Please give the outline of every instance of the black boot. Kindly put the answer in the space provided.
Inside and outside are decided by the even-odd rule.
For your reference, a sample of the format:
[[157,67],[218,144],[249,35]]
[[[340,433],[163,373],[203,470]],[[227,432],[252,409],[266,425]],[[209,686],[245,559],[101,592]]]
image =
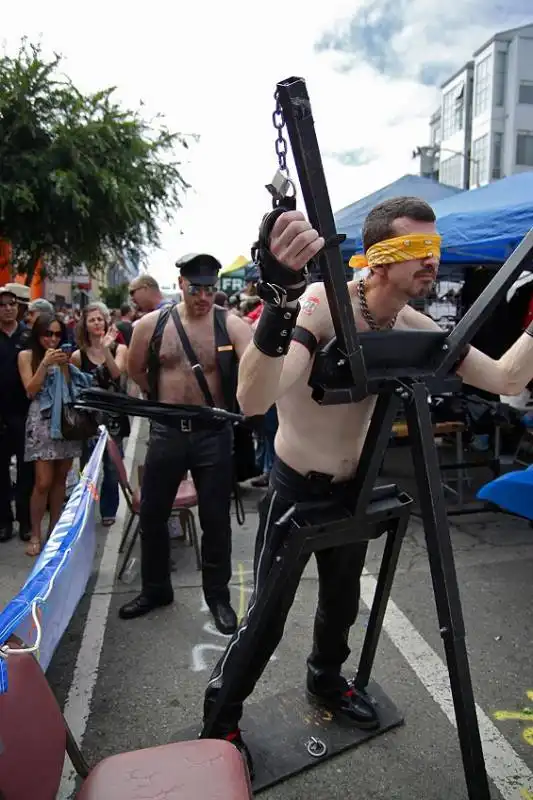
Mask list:
[[31,526],[19,523],[19,528],[18,533],[20,540],[24,542],[28,542],[31,537]]
[[308,673],[307,684],[307,697],[313,705],[326,709],[334,713],[336,717],[364,730],[373,730],[380,726],[379,719],[376,711],[370,699],[363,693],[348,684],[346,680],[340,676],[328,686],[326,682],[319,679],[323,676]]
[[7,542],[12,538],[13,534],[13,530],[12,523],[10,523],[1,527],[0,528],[0,542]]
[[216,601],[207,602],[214,620],[216,628],[224,635],[231,635],[237,630],[237,616],[235,612],[228,601],[224,600],[218,600]]
[[[254,775],[253,761],[249,750],[242,737],[238,722],[242,714],[242,703],[231,706],[225,709],[225,713],[222,718],[219,717],[206,738],[225,740],[231,742],[241,753],[246,761],[251,782],[253,781]],[[216,694],[204,698],[204,726],[209,719],[213,706],[216,701]]]
[[156,595],[147,595],[142,592],[132,600],[124,605],[119,610],[119,617],[122,619],[131,619],[142,616],[157,608],[169,605],[173,602],[174,597],[172,589],[167,592]]
[[242,738],[241,732],[238,727],[236,730],[224,736],[218,737],[232,743],[239,751],[245,760],[248,770],[251,782],[255,778],[253,761],[249,750],[246,744]]

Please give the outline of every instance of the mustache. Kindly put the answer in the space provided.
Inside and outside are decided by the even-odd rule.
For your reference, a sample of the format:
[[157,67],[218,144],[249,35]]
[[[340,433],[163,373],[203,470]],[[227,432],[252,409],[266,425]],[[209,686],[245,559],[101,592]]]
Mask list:
[[418,271],[415,273],[415,277],[424,277],[428,276],[432,277],[436,277],[436,270],[432,268],[427,268]]

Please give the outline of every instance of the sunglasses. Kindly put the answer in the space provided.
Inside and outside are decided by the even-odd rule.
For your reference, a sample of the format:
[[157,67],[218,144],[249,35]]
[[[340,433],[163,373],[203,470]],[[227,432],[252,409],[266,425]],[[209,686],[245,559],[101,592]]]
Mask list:
[[17,299],[13,299],[11,300],[4,301],[0,303],[0,307],[13,307],[17,305]]
[[211,296],[216,292],[216,285],[201,285],[189,284],[187,291],[188,295],[194,296],[195,295],[200,294],[201,291],[204,291],[206,295]]
[[61,338],[62,335],[60,331],[46,330],[42,335],[43,338]]
[[141,285],[137,287],[136,288],[129,291],[129,295],[132,299],[134,296],[139,290],[148,288],[148,287],[144,285]]

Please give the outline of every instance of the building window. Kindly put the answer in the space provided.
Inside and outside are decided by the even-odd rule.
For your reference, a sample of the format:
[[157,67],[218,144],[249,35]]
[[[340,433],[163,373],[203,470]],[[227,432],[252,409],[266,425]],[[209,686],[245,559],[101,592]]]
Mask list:
[[505,88],[507,73],[507,51],[497,51],[495,57],[494,86],[494,104],[499,107],[503,107],[505,103]]
[[519,104],[533,104],[533,81],[521,81],[519,88]]
[[465,89],[464,83],[454,87],[443,96],[442,121],[442,139],[445,140],[464,128],[464,101]]
[[489,137],[487,134],[473,141],[471,150],[470,169],[470,186],[474,187],[482,184],[488,181],[488,155]]
[[533,167],[533,133],[529,132],[523,132],[517,134],[516,153],[516,162],[517,166],[524,166]]
[[432,123],[431,126],[430,141],[430,145],[436,147],[440,142],[440,120],[439,120]]
[[463,85],[458,93],[455,98],[454,107],[454,127],[455,131],[462,130],[464,126],[464,100],[465,88],[463,83]]
[[494,181],[503,177],[502,168],[503,142],[503,134],[499,132],[495,132],[493,135],[493,151],[492,174],[492,178]]
[[491,54],[488,55],[476,65],[474,88],[474,116],[477,116],[487,110],[489,103]]
[[463,188],[463,156],[458,154],[441,161],[439,171],[439,180],[441,183],[459,188]]

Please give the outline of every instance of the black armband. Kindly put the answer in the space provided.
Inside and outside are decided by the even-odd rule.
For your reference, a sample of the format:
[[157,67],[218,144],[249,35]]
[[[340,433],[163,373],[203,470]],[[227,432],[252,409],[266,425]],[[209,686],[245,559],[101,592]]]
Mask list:
[[280,357],[286,355],[290,345],[292,332],[294,328],[299,311],[299,307],[295,308],[283,308],[277,305],[265,304],[254,333],[253,340],[258,350],[270,357]]
[[259,266],[260,280],[257,285],[257,293],[266,303],[282,307],[287,303],[298,299],[304,292],[307,284],[306,277],[306,267],[295,271],[281,264],[269,250],[269,236],[278,217],[288,209],[279,207],[264,216],[260,227],[258,240],[252,248],[252,260]]
[[302,326],[296,325],[292,334],[292,340],[298,342],[307,348],[307,349],[312,357],[314,355],[318,347],[318,342],[315,336],[308,330]]

